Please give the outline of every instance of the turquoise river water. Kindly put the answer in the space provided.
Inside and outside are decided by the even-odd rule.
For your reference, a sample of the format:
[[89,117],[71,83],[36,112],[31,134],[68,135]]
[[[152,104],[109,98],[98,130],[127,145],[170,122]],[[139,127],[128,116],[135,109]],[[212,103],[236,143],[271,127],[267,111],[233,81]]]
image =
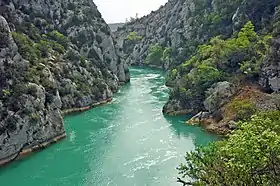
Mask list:
[[48,148],[25,159],[11,164],[7,167],[0,170],[0,185],[3,186],[175,186],[180,184],[176,183],[177,172],[176,168],[184,159],[185,152],[193,150],[197,144],[204,145],[211,141],[216,140],[217,137],[204,131],[198,127],[188,126],[184,123],[187,117],[164,117],[161,111],[164,104],[168,99],[168,88],[164,86],[164,75],[162,71],[151,69],[131,68],[131,83],[124,85],[115,96],[112,103],[91,110],[80,114],[65,117],[65,125],[68,135],[66,139]]

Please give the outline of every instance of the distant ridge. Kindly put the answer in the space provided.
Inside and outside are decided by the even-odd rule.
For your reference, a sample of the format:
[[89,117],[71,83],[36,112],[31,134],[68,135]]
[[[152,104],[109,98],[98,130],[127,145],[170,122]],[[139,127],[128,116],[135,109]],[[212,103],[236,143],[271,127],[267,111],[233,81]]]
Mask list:
[[108,24],[112,32],[118,31],[117,30],[118,28],[123,26],[125,23],[112,23]]

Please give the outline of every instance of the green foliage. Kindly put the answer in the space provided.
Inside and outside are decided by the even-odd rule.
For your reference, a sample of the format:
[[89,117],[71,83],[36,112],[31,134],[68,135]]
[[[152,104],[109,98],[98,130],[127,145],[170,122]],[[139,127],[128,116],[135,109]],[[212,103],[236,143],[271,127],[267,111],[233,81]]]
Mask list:
[[192,73],[189,74],[189,78],[192,79],[194,85],[198,86],[202,89],[205,90],[205,89],[210,87],[213,83],[218,82],[221,78],[222,74],[221,73],[218,69],[213,66],[209,66],[205,64],[200,64],[202,65],[197,66],[196,70]]
[[255,114],[257,110],[256,107],[257,106],[248,99],[243,99],[245,100],[235,100],[231,103],[230,108],[236,115],[236,120],[247,120],[251,118],[251,116]]
[[[215,83],[222,80],[229,80],[237,74],[244,74],[247,78],[256,79],[255,77],[259,75],[263,59],[264,59],[269,52],[269,42],[272,36],[268,35],[260,36],[254,31],[254,26],[252,22],[248,22],[235,37],[224,40],[219,36],[212,38],[208,44],[201,45],[198,49],[196,54],[176,69],[178,69],[179,77],[182,77],[179,86],[186,89],[190,96],[194,95],[199,96],[202,102],[205,95],[205,91]],[[180,91],[179,94],[173,94],[188,100],[193,98],[180,95]],[[168,77],[168,79],[172,79],[174,77]]]
[[11,90],[5,89],[2,90],[2,91],[5,97],[6,96],[11,96],[12,92],[11,94]]
[[30,116],[31,123],[33,123],[33,124],[39,121],[41,116],[37,113],[31,113]]
[[169,75],[168,77],[168,81],[174,81],[176,78],[178,73],[177,69],[173,69]]
[[148,55],[145,61],[145,64],[158,65],[162,65],[162,60],[164,49],[161,45],[157,44],[156,44],[152,46],[151,47],[149,51]]
[[69,44],[69,40],[68,37],[65,36],[61,33],[56,30],[53,31],[48,33],[48,35],[49,39],[50,39],[57,42],[57,43],[61,45],[66,49],[67,49]]
[[22,33],[18,32],[12,32],[12,35],[19,49],[19,53],[27,60],[31,62],[32,65],[36,65],[38,62],[42,61],[43,58],[47,58],[51,55],[56,55],[56,53],[65,53],[65,47],[69,46],[68,45],[68,39],[57,31],[53,31],[48,34],[48,36],[44,35],[35,37],[37,42],[36,42],[26,35]]
[[32,63],[35,64],[37,60],[41,57],[41,55],[40,51],[36,49],[35,44],[28,36],[22,33],[14,32],[12,32],[12,35],[18,47],[20,53],[23,57],[24,58],[28,60]]
[[88,68],[88,62],[84,56],[80,56],[81,65],[86,68],[87,66]]
[[172,48],[168,47],[169,48],[165,48],[163,52],[162,60],[165,61],[171,58],[172,50]]
[[185,157],[186,163],[181,165],[178,169],[182,178],[191,179],[189,185],[213,185],[222,186],[226,185],[230,186],[249,185],[279,185],[280,181],[280,132],[280,124],[279,120],[280,116],[280,111],[277,112],[265,113],[255,116],[249,121],[239,123],[239,129],[233,132],[233,134],[223,141],[216,142],[205,147],[199,147],[193,152],[187,153],[186,158]]
[[141,36],[137,35],[137,32],[130,32],[128,36],[127,35],[127,39],[130,41],[134,41],[141,40],[143,39],[143,36]]
[[73,61],[77,61],[81,59],[79,53],[77,53],[77,52],[73,50],[70,50],[66,53],[65,58]]

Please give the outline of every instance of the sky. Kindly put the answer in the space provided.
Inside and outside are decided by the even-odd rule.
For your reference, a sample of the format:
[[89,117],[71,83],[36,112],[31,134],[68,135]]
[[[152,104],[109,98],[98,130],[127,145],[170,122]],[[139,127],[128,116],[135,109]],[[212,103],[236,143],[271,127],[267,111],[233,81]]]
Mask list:
[[109,23],[114,23],[125,22],[126,18],[135,17],[137,12],[140,18],[141,17],[148,14],[153,10],[157,10],[160,6],[165,4],[168,0],[93,0],[96,5],[98,6],[98,10],[101,12],[102,16],[108,24]]

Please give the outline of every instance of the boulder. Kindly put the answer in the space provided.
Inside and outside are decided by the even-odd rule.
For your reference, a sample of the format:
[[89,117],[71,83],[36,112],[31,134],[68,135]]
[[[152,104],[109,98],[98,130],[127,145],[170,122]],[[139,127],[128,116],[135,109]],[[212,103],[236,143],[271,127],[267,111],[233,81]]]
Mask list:
[[210,88],[208,90],[206,94],[206,99],[204,102],[205,109],[211,113],[215,112],[217,110],[222,106],[229,101],[230,101],[231,97],[235,94],[237,90],[235,86],[232,84],[226,81],[222,82],[219,82],[214,85]]
[[211,118],[211,114],[208,112],[201,112],[203,111],[200,112],[194,116],[189,120],[188,119],[187,124],[191,124],[193,125],[200,124],[206,120]]

